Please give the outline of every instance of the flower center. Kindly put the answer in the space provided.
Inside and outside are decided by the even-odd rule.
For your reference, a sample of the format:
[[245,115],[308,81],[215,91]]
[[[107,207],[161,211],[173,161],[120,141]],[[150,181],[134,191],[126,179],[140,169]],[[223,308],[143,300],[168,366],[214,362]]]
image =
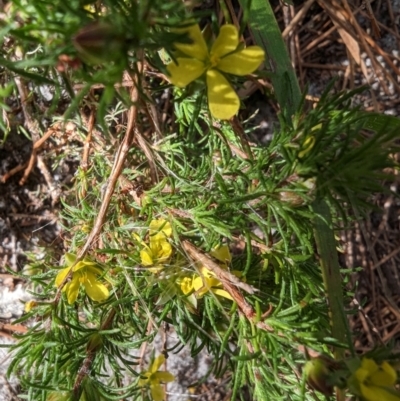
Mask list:
[[220,61],[220,57],[216,55],[210,54],[209,63],[210,61],[210,68],[216,68]]

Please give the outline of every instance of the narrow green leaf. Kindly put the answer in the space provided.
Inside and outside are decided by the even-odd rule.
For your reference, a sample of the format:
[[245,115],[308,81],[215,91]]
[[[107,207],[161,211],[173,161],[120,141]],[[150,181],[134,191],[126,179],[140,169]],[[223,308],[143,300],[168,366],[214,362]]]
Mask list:
[[267,55],[266,65],[272,70],[271,79],[276,95],[277,100],[284,114],[286,121],[290,121],[300,104],[302,97],[299,84],[277,22],[270,4],[268,0],[240,0],[242,7],[245,8],[249,7],[249,18],[248,23],[257,44],[264,49]]

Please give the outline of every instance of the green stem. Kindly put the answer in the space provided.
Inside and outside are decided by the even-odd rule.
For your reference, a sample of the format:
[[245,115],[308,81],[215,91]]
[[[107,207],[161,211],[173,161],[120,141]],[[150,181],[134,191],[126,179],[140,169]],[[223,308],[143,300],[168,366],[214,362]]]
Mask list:
[[[331,328],[332,335],[335,339],[345,344],[352,340],[347,337],[349,331],[345,314],[342,281],[339,264],[334,233],[332,226],[332,219],[329,207],[323,199],[317,199],[312,205],[313,210],[317,215],[314,219],[314,232],[318,253],[320,257],[320,265],[330,310]],[[344,349],[340,347],[335,347],[334,354],[336,359],[342,359],[344,355]]]

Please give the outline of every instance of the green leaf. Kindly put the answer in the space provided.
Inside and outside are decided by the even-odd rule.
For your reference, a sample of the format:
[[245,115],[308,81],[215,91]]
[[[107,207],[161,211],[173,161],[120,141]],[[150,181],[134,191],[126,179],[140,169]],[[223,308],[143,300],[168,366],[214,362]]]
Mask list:
[[248,9],[249,22],[249,27],[253,34],[257,44],[264,49],[267,55],[266,66],[272,70],[270,77],[275,91],[277,100],[287,121],[289,122],[301,103],[302,96],[296,75],[294,70],[284,41],[282,35],[271,6],[269,0],[240,0],[240,3],[244,9]]

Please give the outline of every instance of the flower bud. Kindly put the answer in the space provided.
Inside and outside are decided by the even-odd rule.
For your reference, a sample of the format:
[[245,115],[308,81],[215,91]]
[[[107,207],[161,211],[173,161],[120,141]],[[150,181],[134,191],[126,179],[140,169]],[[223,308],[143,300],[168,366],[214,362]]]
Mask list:
[[102,21],[97,21],[87,25],[76,33],[73,39],[73,43],[80,57],[83,61],[93,65],[101,64],[107,61],[115,61],[122,58],[126,41],[124,37],[118,33],[117,29],[109,23]]
[[326,396],[331,396],[333,392],[333,386],[330,382],[330,378],[331,374],[330,370],[328,366],[328,362],[322,358],[318,357],[307,361],[304,367],[304,370],[309,386],[318,391],[322,393]]
[[25,312],[29,312],[39,304],[35,301],[33,300],[29,300],[31,301],[26,302],[24,308]]

